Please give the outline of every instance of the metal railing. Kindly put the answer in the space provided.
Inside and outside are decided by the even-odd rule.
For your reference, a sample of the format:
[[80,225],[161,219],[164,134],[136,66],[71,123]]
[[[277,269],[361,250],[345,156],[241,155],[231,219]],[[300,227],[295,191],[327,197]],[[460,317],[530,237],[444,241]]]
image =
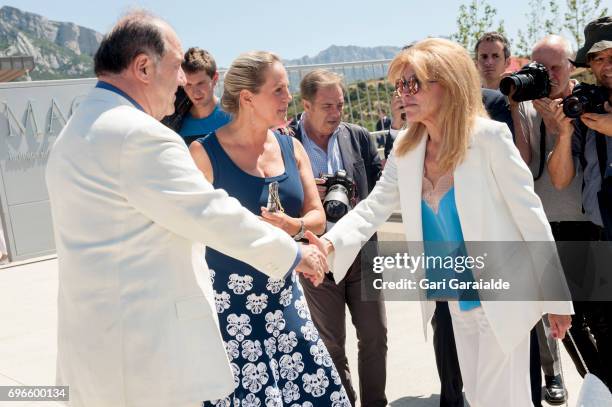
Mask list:
[[[391,60],[384,60],[377,60],[337,63],[290,66],[286,67],[293,99],[291,103],[288,116],[292,117],[302,111],[301,100],[299,93],[299,85],[304,75],[315,69],[323,68],[337,73],[343,76],[346,90],[345,95],[345,105],[344,120],[361,125],[372,131],[376,130],[376,122],[378,121],[380,111],[390,115],[390,105],[393,86],[386,81],[388,66]],[[218,82],[215,89],[217,96],[221,97],[223,86],[223,80],[226,70],[220,70]]]
[[33,70],[35,66],[34,58],[31,56],[11,56],[7,57],[0,57],[0,82],[9,82],[18,78],[24,75],[27,75],[29,71]]

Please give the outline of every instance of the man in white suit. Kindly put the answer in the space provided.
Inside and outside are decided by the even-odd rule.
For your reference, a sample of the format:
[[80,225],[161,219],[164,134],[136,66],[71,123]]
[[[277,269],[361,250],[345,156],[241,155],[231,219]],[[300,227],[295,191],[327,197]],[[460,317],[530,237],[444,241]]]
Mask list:
[[183,52],[177,36],[168,24],[144,12],[134,12],[123,18],[103,40],[95,57],[95,71],[100,81],[76,111],[58,138],[49,158],[46,175],[54,223],[59,266],[57,383],[70,386],[70,405],[92,407],[195,406],[206,400],[221,398],[234,390],[233,378],[218,329],[209,274],[203,259],[203,243],[251,265],[274,278],[282,278],[295,266],[314,282],[320,282],[327,264],[320,252],[312,246],[298,246],[286,233],[259,220],[222,190],[214,190],[197,169],[180,137],[160,123],[159,119],[173,112],[173,97],[178,85],[185,81],[181,66]]

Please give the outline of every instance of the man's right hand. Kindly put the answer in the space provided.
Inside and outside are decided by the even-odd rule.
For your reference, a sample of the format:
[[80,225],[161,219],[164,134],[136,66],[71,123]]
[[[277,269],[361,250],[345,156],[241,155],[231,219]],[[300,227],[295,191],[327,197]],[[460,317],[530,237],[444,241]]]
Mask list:
[[[567,137],[571,138],[574,132],[574,128],[572,123],[573,119],[567,117],[563,111],[562,99],[557,99],[553,100],[547,99],[550,101],[546,109],[546,110],[550,115],[548,120],[554,123],[554,127],[557,131],[555,134],[561,137]],[[545,121],[545,125],[548,131],[548,125]]]
[[311,244],[301,246],[301,260],[296,267],[296,271],[302,273],[306,278],[312,282],[315,287],[319,285],[322,282],[325,275],[329,269],[326,256],[316,245]]

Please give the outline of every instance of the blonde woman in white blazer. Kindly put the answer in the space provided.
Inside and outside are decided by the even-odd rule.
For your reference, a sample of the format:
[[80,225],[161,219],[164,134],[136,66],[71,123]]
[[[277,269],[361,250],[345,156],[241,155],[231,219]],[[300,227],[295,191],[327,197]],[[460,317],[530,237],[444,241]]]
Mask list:
[[[447,194],[455,193],[448,206],[460,225],[463,241],[553,241],[552,235],[540,201],[534,192],[531,174],[513,144],[511,134],[506,125],[488,120],[482,103],[478,74],[466,50],[454,42],[441,39],[427,39],[400,53],[389,66],[389,78],[401,95],[408,122],[413,124],[399,136],[381,178],[367,199],[363,201],[322,238],[322,245],[329,254],[329,259],[336,281],[340,281],[362,245],[384,223],[399,204],[403,218],[407,242],[424,241],[422,201],[435,208]],[[529,331],[543,315],[548,312],[554,335],[561,338],[569,326],[573,309],[570,301],[483,301],[470,310],[461,310],[457,301],[449,301],[459,360],[466,396],[472,407],[525,407],[531,405],[529,381]],[[425,330],[435,308],[435,301],[422,301],[423,325]]]

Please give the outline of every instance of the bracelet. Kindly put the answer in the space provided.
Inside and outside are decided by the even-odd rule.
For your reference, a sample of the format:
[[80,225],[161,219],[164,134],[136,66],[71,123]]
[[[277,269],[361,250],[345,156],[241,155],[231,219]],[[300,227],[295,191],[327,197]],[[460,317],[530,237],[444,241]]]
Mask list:
[[305,226],[303,219],[299,219],[300,221],[300,228],[297,234],[294,235],[293,238],[296,242],[297,241],[301,240],[304,236],[306,231]]

